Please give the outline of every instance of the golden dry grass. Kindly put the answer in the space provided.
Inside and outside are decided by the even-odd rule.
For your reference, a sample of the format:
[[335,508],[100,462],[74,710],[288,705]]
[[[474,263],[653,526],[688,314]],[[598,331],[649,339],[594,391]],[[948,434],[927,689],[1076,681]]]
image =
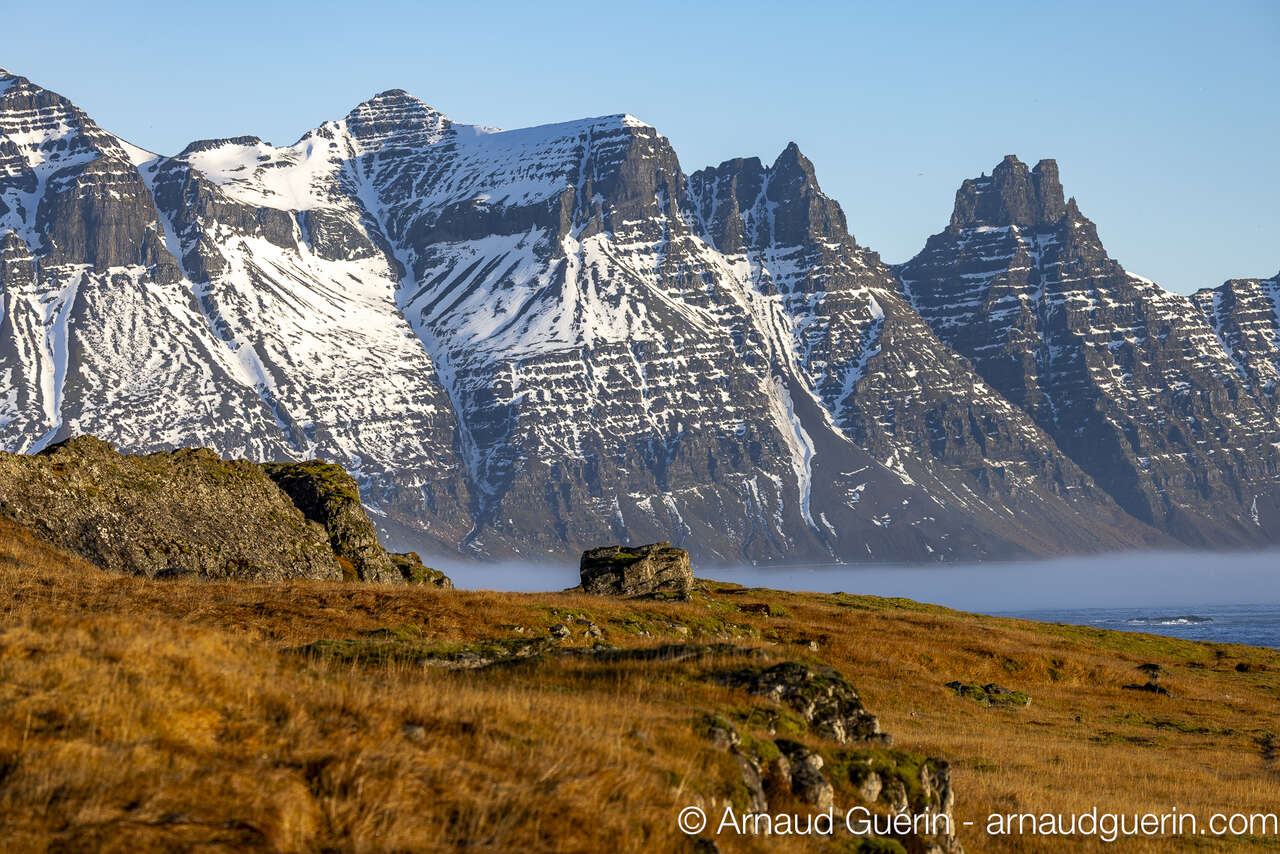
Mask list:
[[[43,547],[20,529],[0,528],[0,849],[70,851],[663,851],[692,850],[673,822],[685,804],[720,805],[740,786],[736,764],[695,733],[697,716],[743,705],[751,699],[699,677],[702,663],[616,662],[607,666],[566,656],[476,671],[445,671],[406,663],[338,664],[288,652],[318,639],[348,639],[373,630],[410,628],[428,643],[543,635],[550,624],[588,617],[619,647],[727,639],[785,657],[829,663],[847,675],[899,747],[952,761],[957,818],[979,822],[959,835],[968,851],[1196,851],[1276,848],[1279,840],[1155,839],[1120,842],[984,836],[987,813],[1014,810],[1066,812],[1089,809],[1198,812],[1280,811],[1280,770],[1260,744],[1277,726],[1280,653],[975,616],[894,600],[757,591],[716,584],[690,602],[619,601],[574,594],[508,594],[314,583],[270,585],[150,581],[105,574]],[[951,680],[1000,683],[1033,696],[1027,708],[985,708],[942,687]],[[724,852],[841,850],[846,841],[721,838]],[[1162,664],[1173,698],[1122,690],[1145,661]],[[770,603],[775,617],[740,612],[739,603]]]

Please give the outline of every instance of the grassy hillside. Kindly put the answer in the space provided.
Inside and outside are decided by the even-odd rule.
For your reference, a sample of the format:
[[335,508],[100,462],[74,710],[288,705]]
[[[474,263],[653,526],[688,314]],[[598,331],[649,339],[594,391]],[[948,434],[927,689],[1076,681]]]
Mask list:
[[[969,615],[901,600],[784,593],[709,583],[689,601],[611,600],[577,594],[507,594],[306,581],[260,584],[146,579],[108,574],[67,558],[5,522],[0,532],[0,830],[5,851],[321,851],[707,851],[675,829],[676,812],[689,803],[715,809],[745,798],[739,764],[709,738],[708,721],[728,720],[752,750],[786,735],[822,753],[840,805],[857,797],[848,774],[858,751],[826,741],[786,708],[708,676],[755,662],[795,661],[831,665],[847,677],[896,743],[873,759],[907,767],[933,756],[950,762],[957,820],[978,822],[957,835],[967,851],[1122,850],[1128,852],[1274,850],[1280,840],[1159,839],[1118,843],[983,835],[989,812],[1110,810],[1213,813],[1280,809],[1276,734],[1280,692],[1280,652]],[[895,850],[890,843],[859,849],[855,840],[740,839],[721,836],[714,841],[721,852]],[[998,684],[1030,695],[1031,703],[980,703],[945,686],[952,681]],[[1171,697],[1122,689],[1156,663]],[[494,656],[511,661],[465,670]],[[601,642],[622,652],[590,654]],[[559,624],[570,636],[549,638]]]

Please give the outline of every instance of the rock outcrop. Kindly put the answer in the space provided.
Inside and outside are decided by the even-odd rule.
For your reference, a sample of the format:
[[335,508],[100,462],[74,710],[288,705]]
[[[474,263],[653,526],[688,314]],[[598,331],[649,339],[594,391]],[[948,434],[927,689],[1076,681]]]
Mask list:
[[344,571],[352,579],[383,582],[403,580],[403,576],[392,563],[377,537],[376,530],[362,506],[357,484],[341,466],[317,460],[300,463],[269,463],[263,465],[264,471],[292,500],[308,519],[319,524],[327,532],[332,549]]
[[294,579],[402,582],[407,580],[449,587],[448,578],[423,566],[416,554],[389,556],[376,539],[372,524],[362,509],[356,484],[341,467],[322,463],[260,465],[242,460],[224,460],[209,449],[186,449],[143,455],[123,455],[106,442],[87,436],[68,440],[34,455],[0,454],[0,513],[48,542],[106,569],[157,578],[192,577],[262,581]]
[[417,552],[409,552],[401,553],[389,553],[388,556],[393,566],[407,583],[428,585],[448,590],[454,589],[453,582],[443,571],[426,567]]
[[822,772],[824,761],[821,755],[798,742],[788,739],[776,739],[775,744],[786,761],[791,793],[803,802],[821,811],[830,809],[834,802],[834,788]]
[[[893,749],[846,679],[838,671],[785,661],[774,665],[709,674],[716,682],[760,696],[799,713],[803,723],[792,722],[789,729],[796,737],[778,737],[769,715],[757,707],[695,718],[694,726],[715,748],[728,752],[734,760],[744,788],[733,797],[755,812],[828,811],[851,822],[850,828],[873,837],[866,819],[871,815],[930,812],[952,814],[955,798],[951,785],[949,764],[944,760]],[[943,832],[933,835],[905,832],[892,837],[908,852],[961,854],[963,850],[953,833]],[[768,738],[758,734],[761,728],[768,729]],[[741,733],[733,721],[741,722]]]
[[638,547],[610,546],[592,549],[583,553],[580,564],[581,585],[585,592],[598,595],[627,596],[642,595],[662,592],[687,593],[692,587],[694,579],[688,552],[665,541]]
[[722,684],[766,697],[799,713],[813,731],[836,742],[870,742],[888,745],[892,739],[880,731],[879,721],[863,705],[856,691],[840,673],[828,667],[813,667],[789,660],[760,670],[755,668],[731,671],[720,674],[716,679]]
[[1008,689],[995,683],[977,684],[954,680],[945,685],[959,696],[971,699],[983,706],[1026,706],[1031,704],[1031,698],[1023,691]]

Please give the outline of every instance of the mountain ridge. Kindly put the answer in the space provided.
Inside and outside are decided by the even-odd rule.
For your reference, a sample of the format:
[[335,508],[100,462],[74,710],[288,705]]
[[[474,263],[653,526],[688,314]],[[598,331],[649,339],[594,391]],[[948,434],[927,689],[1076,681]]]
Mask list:
[[[258,460],[324,457],[346,465],[388,527],[416,529],[434,546],[485,556],[560,555],[606,540],[685,542],[705,562],[800,559],[978,559],[1171,544],[1179,531],[1154,514],[1138,515],[1063,448],[1035,409],[949,335],[946,319],[922,313],[900,273],[854,239],[840,206],[821,191],[813,164],[791,142],[769,168],[748,157],[685,175],[670,143],[653,128],[626,113],[507,131],[457,123],[402,90],[386,90],[280,148],[246,136],[194,142],[175,156],[152,156],[102,131],[67,100],[11,76],[0,97],[0,276],[7,306],[0,334],[0,368],[13,390],[0,419],[4,448],[29,451],[77,432],[92,432],[139,452],[193,443]],[[1051,160],[1029,170],[1007,157],[992,177],[962,184],[949,232],[976,218],[1075,216]],[[1275,541],[1267,498],[1265,532],[1214,530],[1227,544]],[[1199,346],[1222,349],[1220,340],[1189,300]],[[49,212],[39,224],[26,214],[33,203]]]

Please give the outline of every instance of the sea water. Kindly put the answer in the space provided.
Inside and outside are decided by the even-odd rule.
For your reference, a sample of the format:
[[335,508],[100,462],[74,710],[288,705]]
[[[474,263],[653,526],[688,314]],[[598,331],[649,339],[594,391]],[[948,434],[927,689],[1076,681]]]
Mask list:
[[[1242,553],[1128,553],[1031,561],[919,565],[790,565],[766,564],[730,567],[693,567],[699,577],[785,590],[903,597],[972,612],[1162,634],[1198,640],[1280,647],[1280,549]],[[440,558],[427,562],[447,572],[459,588],[536,592],[565,589],[578,583],[577,568],[573,562],[539,563],[472,563]]]
[[1241,604],[1237,605],[1194,606],[1182,608],[1124,608],[1052,609],[1006,612],[999,615],[1039,621],[1095,626],[1100,628],[1151,633],[1193,640],[1280,648],[1280,607],[1272,605]]

